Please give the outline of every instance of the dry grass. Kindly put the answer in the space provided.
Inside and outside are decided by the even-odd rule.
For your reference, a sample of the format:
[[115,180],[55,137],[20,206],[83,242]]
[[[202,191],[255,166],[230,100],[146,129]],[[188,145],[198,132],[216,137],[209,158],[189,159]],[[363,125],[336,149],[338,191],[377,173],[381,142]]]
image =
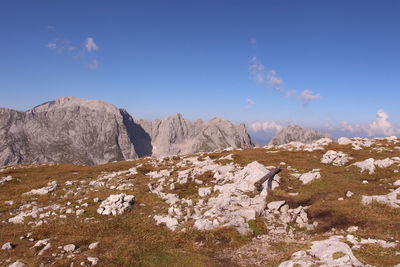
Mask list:
[[[215,255],[223,249],[239,247],[251,241],[252,236],[240,236],[235,229],[228,228],[211,231],[201,232],[190,229],[185,233],[168,231],[165,226],[156,226],[151,216],[165,212],[167,205],[156,196],[148,192],[147,184],[152,181],[145,175],[147,172],[174,166],[152,167],[146,158],[134,161],[111,163],[98,166],[56,165],[52,166],[34,166],[23,168],[10,169],[0,174],[0,176],[12,175],[15,179],[0,186],[0,220],[4,221],[11,217],[10,213],[23,204],[28,203],[34,200],[41,206],[57,203],[63,205],[87,197],[89,205],[84,215],[79,218],[71,215],[64,219],[50,220],[52,224],[46,224],[33,228],[29,225],[2,224],[0,231],[0,245],[10,240],[18,246],[12,251],[0,251],[0,266],[7,259],[13,261],[20,259],[33,266],[37,266],[41,262],[52,264],[55,259],[50,255],[61,251],[56,247],[71,243],[78,245],[82,252],[73,260],[77,265],[88,255],[100,258],[101,266],[235,266],[235,263],[217,259]],[[242,166],[257,161],[267,166],[278,166],[282,161],[303,173],[315,168],[321,169],[322,178],[304,186],[284,167],[280,175],[282,179],[279,188],[270,192],[269,200],[286,200],[292,208],[302,205],[309,206],[308,214],[312,221],[317,221],[318,225],[313,239],[323,238],[323,233],[334,228],[340,230],[353,225],[359,226],[358,236],[388,240],[400,240],[400,210],[377,204],[363,206],[360,202],[361,195],[387,194],[392,187],[389,183],[400,179],[399,174],[392,172],[397,166],[377,170],[373,175],[361,174],[356,167],[339,167],[319,163],[324,151],[306,152],[281,151],[277,153],[266,153],[265,149],[257,148],[240,151],[215,153],[209,155],[213,160],[233,153],[234,162]],[[98,204],[91,201],[95,196],[104,199],[116,191],[105,188],[87,192],[83,190],[76,195],[64,197],[67,180],[88,181],[95,179],[103,172],[126,170],[143,163],[138,169],[138,174],[122,178],[134,184],[133,190],[120,191],[135,195],[137,202],[131,211],[123,215],[115,217],[98,215],[96,211]],[[400,262],[393,249],[385,249],[375,246],[367,245],[355,253],[364,262],[378,266],[389,266]],[[382,159],[387,157],[400,156],[400,151],[392,152],[374,152],[372,148],[355,151],[349,146],[340,146],[332,143],[327,149],[345,152],[354,158],[351,163],[369,158]],[[272,248],[276,256],[267,266],[274,266],[286,259],[295,251],[302,248],[300,244],[275,243]],[[199,187],[206,186],[213,177],[210,171],[198,177],[205,184],[197,186],[192,183],[177,185],[176,192],[182,197],[195,196]],[[37,251],[30,249],[34,242],[18,238],[31,231],[35,240],[51,238],[52,247],[42,256],[36,256]],[[60,188],[50,195],[42,196],[20,196],[25,192],[42,187],[54,180],[59,183]],[[262,218],[250,223],[255,235],[267,233],[263,225]],[[56,261],[55,266],[68,266],[72,259]],[[90,251],[86,248],[90,243],[100,241],[99,247]],[[344,197],[348,190],[356,194],[352,197],[341,201],[337,198]],[[2,204],[8,200],[14,200],[14,204],[10,206]],[[88,223],[81,219],[93,217],[95,221]],[[175,157],[171,160],[176,163],[184,157]],[[298,192],[299,196],[290,196],[287,192]],[[231,161],[221,160],[219,164],[226,164]],[[361,180],[368,180],[369,184],[363,184]]]

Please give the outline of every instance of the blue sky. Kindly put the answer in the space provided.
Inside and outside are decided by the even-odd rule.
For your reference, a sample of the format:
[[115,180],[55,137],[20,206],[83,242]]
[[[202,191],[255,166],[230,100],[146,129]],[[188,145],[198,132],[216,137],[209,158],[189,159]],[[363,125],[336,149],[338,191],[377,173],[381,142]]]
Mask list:
[[[400,111],[398,107],[400,81],[400,0],[306,1],[105,1],[22,0],[18,1],[0,1],[0,107],[25,110],[43,102],[62,96],[72,95],[89,99],[101,99],[127,109],[136,118],[155,119],[179,112],[189,119],[209,119],[215,116],[225,117],[235,122],[262,123],[265,127],[253,127],[253,131],[267,131],[273,121],[280,125],[291,122],[307,126],[344,130],[341,123],[345,122],[365,133],[375,120],[384,128],[388,121],[392,130],[380,129],[382,133],[397,133]],[[386,113],[382,118],[377,112],[381,109]]]

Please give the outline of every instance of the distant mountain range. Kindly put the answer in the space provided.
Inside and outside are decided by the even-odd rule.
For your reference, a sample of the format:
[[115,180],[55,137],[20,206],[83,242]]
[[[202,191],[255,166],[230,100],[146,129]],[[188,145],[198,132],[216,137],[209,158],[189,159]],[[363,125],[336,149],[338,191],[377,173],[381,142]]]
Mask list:
[[4,108],[0,108],[0,165],[49,163],[99,164],[148,156],[167,156],[171,155],[213,151],[230,147],[235,148],[246,148],[254,146],[244,124],[236,125],[222,118],[215,118],[207,122],[185,120],[180,113],[173,115],[161,120],[150,121],[140,120],[134,120],[126,110],[120,109],[107,102],[95,100],[86,100],[74,97],[62,97],[55,100],[42,104],[24,112]]

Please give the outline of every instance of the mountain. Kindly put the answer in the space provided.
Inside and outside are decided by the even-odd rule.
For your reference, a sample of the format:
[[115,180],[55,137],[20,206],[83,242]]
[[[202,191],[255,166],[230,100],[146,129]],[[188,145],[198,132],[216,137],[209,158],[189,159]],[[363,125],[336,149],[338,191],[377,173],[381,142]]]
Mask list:
[[321,133],[314,129],[305,129],[297,125],[288,125],[280,131],[277,134],[270,142],[270,144],[275,145],[279,145],[289,143],[293,141],[298,141],[304,143],[312,143],[312,142],[325,137],[329,137],[329,134],[325,134]]
[[229,121],[222,118],[215,118],[206,123],[201,120],[191,121],[183,118],[181,114],[176,114],[161,120],[156,120],[151,122],[142,120],[137,122],[151,136],[153,150],[152,153],[155,156],[164,156],[180,154],[186,154],[211,151],[230,147],[237,148],[243,148],[252,147],[253,144],[243,123],[238,126],[233,124]]
[[16,111],[7,109],[0,109],[0,165],[57,162],[80,164],[99,164],[108,162],[134,158],[138,157],[124,121],[124,118],[120,110],[110,103],[94,100],[85,100],[74,97],[61,97],[56,100],[45,103],[25,112]]
[[226,120],[217,118],[205,123],[201,121],[191,121],[184,119],[180,113],[161,120],[149,121],[140,120],[135,121],[126,110],[120,109],[109,103],[97,100],[86,100],[74,97],[62,97],[53,101],[47,102],[25,112],[8,109],[0,108],[0,165],[49,163],[99,164],[148,156],[161,156],[192,153],[202,151],[206,152],[229,147],[240,148],[252,146],[252,142],[243,125],[236,126]]

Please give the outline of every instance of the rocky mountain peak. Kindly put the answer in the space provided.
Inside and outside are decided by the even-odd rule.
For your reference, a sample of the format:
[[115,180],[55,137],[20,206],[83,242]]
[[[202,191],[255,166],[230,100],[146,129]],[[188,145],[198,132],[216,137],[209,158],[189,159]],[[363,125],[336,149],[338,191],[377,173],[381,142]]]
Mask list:
[[33,108],[31,111],[34,112],[48,111],[56,109],[61,109],[76,108],[76,107],[89,109],[91,110],[109,113],[113,113],[115,114],[119,113],[118,108],[112,104],[104,101],[98,100],[88,100],[72,96],[65,97],[61,97],[49,102],[44,103]]
[[329,134],[325,134],[321,133],[314,129],[305,129],[297,125],[289,125],[285,127],[271,140],[270,144],[275,145],[280,145],[288,143],[295,141],[297,141],[308,144],[319,139],[330,136]]

